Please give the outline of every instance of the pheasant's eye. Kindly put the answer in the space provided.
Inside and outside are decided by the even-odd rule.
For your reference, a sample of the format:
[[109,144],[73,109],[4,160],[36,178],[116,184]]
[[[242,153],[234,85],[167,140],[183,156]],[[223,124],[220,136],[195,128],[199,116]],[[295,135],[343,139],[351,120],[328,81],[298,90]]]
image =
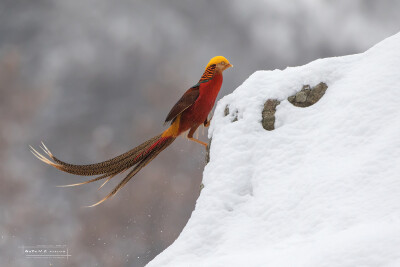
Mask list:
[[220,63],[223,65],[225,65],[225,62],[223,61]]

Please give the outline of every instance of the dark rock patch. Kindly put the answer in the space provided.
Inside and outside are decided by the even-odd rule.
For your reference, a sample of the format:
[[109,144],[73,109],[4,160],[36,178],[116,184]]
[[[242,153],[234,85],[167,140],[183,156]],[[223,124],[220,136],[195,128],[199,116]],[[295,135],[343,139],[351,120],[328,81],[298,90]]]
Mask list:
[[304,85],[301,91],[300,91],[294,95],[289,97],[288,101],[295,106],[300,107],[308,107],[314,104],[320,100],[325,93],[328,87],[325,83],[322,82],[317,85],[311,88],[309,85]]
[[280,103],[280,101],[273,99],[269,99],[265,102],[264,107],[262,113],[262,125],[264,129],[269,131],[274,130],[275,116],[276,108]]
[[224,110],[224,115],[225,117],[229,115],[230,111],[229,109],[229,105],[226,105],[225,109]]
[[212,139],[211,137],[208,144],[208,145],[206,149],[205,160],[206,160],[206,164],[209,163],[210,159],[210,150]]
[[[230,113],[229,105],[226,105],[226,106],[224,110],[224,116],[228,116]],[[234,122],[238,121],[238,112],[236,111],[233,119],[232,122]]]

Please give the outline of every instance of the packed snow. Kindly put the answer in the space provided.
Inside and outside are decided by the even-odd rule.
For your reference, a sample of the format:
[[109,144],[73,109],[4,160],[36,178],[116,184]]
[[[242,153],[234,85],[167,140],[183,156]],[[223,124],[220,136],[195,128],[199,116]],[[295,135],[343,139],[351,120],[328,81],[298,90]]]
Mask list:
[[[148,266],[319,266],[400,266],[400,33],[383,41],[362,54],[317,60],[304,66],[271,71],[257,71],[232,93],[219,100],[208,135],[212,138],[210,161],[204,170],[203,189],[191,218],[178,239],[168,248],[153,260]],[[328,86],[326,93],[316,104],[306,108],[295,107],[286,99],[300,90],[303,85],[315,85],[324,81]],[[261,124],[263,105],[267,99],[278,99],[282,103],[277,106],[275,130],[265,131]],[[231,113],[225,117],[224,110],[228,104]]]

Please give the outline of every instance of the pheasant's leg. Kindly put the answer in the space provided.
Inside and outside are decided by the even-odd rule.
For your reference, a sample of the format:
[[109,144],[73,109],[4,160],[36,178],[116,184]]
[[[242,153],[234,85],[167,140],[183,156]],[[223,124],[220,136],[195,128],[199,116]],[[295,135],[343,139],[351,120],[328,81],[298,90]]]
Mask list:
[[202,145],[203,145],[206,149],[208,145],[206,145],[208,144],[204,142],[194,138],[188,136],[188,139],[192,141],[196,142]]
[[199,125],[196,126],[190,129],[189,134],[188,132],[187,138],[190,140],[198,143],[201,144],[207,148],[207,143],[201,141],[197,139],[193,138],[193,135],[199,126]]
[[208,121],[208,118],[205,120],[203,124],[204,124],[204,127],[209,127],[210,123],[212,119],[212,116]]

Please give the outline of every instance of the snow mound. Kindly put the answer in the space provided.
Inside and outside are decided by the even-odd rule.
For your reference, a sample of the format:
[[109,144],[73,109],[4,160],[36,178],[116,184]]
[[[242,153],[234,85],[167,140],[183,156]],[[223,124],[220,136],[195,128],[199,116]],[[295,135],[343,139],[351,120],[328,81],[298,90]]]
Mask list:
[[[204,185],[195,210],[187,225],[175,243],[153,260],[148,266],[341,266],[400,266],[400,33],[383,41],[364,53],[355,55],[317,60],[304,66],[271,71],[257,71],[230,95],[220,100],[217,106],[209,133],[212,140],[209,163],[204,170]],[[306,108],[295,107],[286,99],[300,90],[304,84],[312,86],[324,81],[328,86],[326,93],[316,104]],[[261,116],[264,103],[268,99],[277,99],[282,102],[277,106],[275,130],[266,132],[261,125]],[[231,113],[225,116],[224,111],[227,104]]]

